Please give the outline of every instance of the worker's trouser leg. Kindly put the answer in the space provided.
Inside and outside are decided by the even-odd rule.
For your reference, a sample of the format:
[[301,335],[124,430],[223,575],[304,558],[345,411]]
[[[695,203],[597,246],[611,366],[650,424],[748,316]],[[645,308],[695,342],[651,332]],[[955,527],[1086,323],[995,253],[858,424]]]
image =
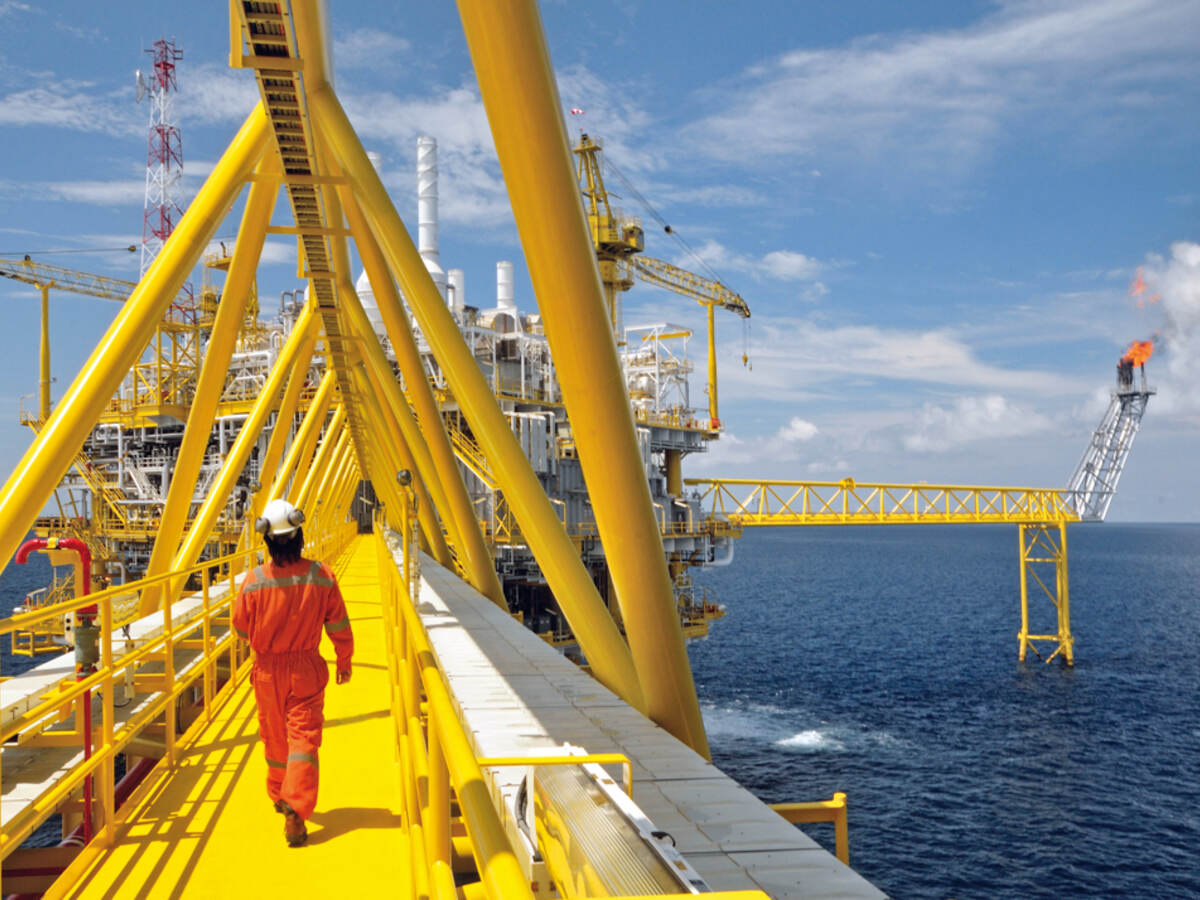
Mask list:
[[326,662],[315,651],[310,653],[260,655],[256,660],[252,678],[257,702],[260,731],[267,763],[267,792],[272,801],[283,800],[304,820],[310,817],[315,807],[318,789],[318,751],[321,741],[324,689],[329,677]]

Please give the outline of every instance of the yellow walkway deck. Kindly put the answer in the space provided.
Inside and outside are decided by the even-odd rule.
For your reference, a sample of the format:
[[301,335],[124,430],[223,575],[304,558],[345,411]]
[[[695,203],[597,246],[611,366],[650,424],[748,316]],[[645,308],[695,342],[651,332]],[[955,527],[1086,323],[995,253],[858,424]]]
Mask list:
[[[265,792],[266,765],[258,740],[254,700],[247,679],[182,754],[176,773],[158,782],[119,830],[115,847],[99,856],[77,888],[64,896],[117,898],[148,897],[269,897],[384,896],[406,884],[398,801],[398,779],[389,776],[394,770],[384,643],[373,545],[369,539],[357,538],[334,565],[353,625],[356,644],[353,680],[346,686],[327,687],[319,803],[309,826],[310,837],[306,848],[288,849],[283,838],[283,818],[272,810]],[[324,638],[321,651],[332,661],[332,649]]]

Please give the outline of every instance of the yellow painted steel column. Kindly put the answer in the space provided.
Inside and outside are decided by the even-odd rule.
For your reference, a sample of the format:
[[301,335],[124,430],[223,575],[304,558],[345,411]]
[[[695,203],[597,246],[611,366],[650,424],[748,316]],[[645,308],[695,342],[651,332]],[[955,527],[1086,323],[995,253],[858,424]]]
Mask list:
[[[146,578],[166,573],[186,525],[197,481],[211,436],[213,421],[225,384],[230,360],[236,347],[249,295],[252,290],[265,236],[277,200],[278,182],[259,180],[251,185],[232,260],[222,293],[193,397],[150,559],[147,566]],[[279,160],[271,154],[258,169],[259,176],[278,173]],[[141,607],[145,611],[162,596],[157,586],[142,593]]]
[[637,709],[645,710],[642,692],[629,652],[567,534],[562,527],[469,350],[465,343],[340,105],[330,89],[309,94],[309,110],[348,177],[375,236],[463,410],[521,526],[523,532],[598,679]]
[[294,472],[299,471],[298,466],[300,458],[311,441],[313,448],[318,438],[336,389],[337,377],[332,368],[327,368],[313,401],[302,422],[297,434],[265,495],[267,501],[285,496],[287,482]]
[[339,407],[334,413],[312,462],[305,473],[299,487],[291,491],[292,503],[304,510],[313,486],[324,473],[330,462],[330,456],[335,450],[339,452],[344,447],[347,433],[347,413],[344,407]]
[[1058,523],[1059,543],[1055,561],[1057,581],[1057,613],[1059,649],[1063,654],[1068,666],[1073,666],[1073,638],[1070,631],[1068,563],[1067,540],[1067,526],[1065,522]]
[[161,251],[74,380],[0,492],[0,566],[5,566],[69,467],[102,410],[106,407],[121,381],[142,352],[267,145],[268,125],[261,104],[251,113]]
[[300,394],[304,388],[316,343],[317,334],[311,331],[298,355],[298,361],[293,370],[278,411],[274,428],[266,450],[260,462],[259,475],[260,486],[252,498],[249,518],[256,519],[268,499],[263,489],[270,488],[274,480],[273,473],[277,471],[291,429],[291,425],[299,405]]
[[343,186],[338,189],[342,194],[343,208],[401,371],[423,435],[428,445],[434,466],[446,492],[450,515],[458,525],[465,552],[469,580],[475,588],[507,611],[503,590],[450,442],[405,312],[383,255],[349,187]]
[[40,345],[39,390],[40,399],[39,408],[39,418],[43,424],[49,419],[51,407],[50,371],[49,290],[52,285],[48,283],[43,285],[37,285],[41,295],[41,334]]
[[1019,642],[1019,661],[1024,662],[1026,658],[1029,642],[1028,583],[1028,555],[1026,534],[1027,526],[1023,523],[1018,525],[1019,548],[1019,563],[1021,628],[1018,636]]
[[426,489],[437,513],[450,535],[450,541],[457,548],[463,548],[463,541],[456,522],[449,512],[449,504],[440,474],[434,465],[425,439],[415,420],[376,335],[348,276],[338,285],[340,310],[347,318],[351,331],[356,333],[367,376],[374,388],[389,425],[394,425],[414,465],[414,472]]
[[720,425],[717,398],[717,366],[715,340],[715,306],[711,303],[706,304],[707,318],[708,382],[710,429],[717,430]]
[[305,308],[282,349],[262,391],[242,426],[210,491],[197,514],[195,520],[171,565],[172,570],[188,568],[195,563],[227,502],[231,492],[269,415],[277,406],[284,383],[306,341],[308,331],[316,314],[314,305],[310,303]]
[[[385,458],[389,463],[383,472],[372,471],[372,482],[377,489],[382,488],[392,503],[399,502],[399,493],[395,480],[396,473],[403,468],[415,473],[416,466],[409,448],[398,428],[389,408],[385,407],[366,382],[367,376],[362,366],[357,366],[352,374],[356,382],[356,390],[367,407],[367,424],[382,429],[376,435],[376,447],[387,454]],[[453,569],[453,560],[447,547],[435,509],[425,485],[419,478],[414,477],[412,487],[419,500],[418,513],[421,528],[433,556],[443,566]],[[393,452],[399,459],[393,459]]]
[[533,0],[459,0],[459,9],[555,365],[602,542],[616,588],[625,628],[650,717],[707,758],[708,746],[623,375],[616,350],[564,126],[562,110],[537,8]]

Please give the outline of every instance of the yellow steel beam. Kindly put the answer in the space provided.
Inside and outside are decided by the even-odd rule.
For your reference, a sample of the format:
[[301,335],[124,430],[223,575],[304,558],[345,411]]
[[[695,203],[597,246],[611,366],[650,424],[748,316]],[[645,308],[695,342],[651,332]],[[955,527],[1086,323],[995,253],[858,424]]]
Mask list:
[[[269,415],[277,407],[284,384],[307,340],[308,331],[316,314],[312,303],[306,305],[284,345],[252,410],[243,424],[208,495],[198,511],[195,520],[173,562],[171,569],[185,569],[195,563],[208,540],[219,516],[226,504],[236,481],[245,466],[251,451]],[[142,615],[153,610],[143,609]]]
[[683,484],[702,489],[701,500],[708,508],[710,516],[724,518],[740,526],[979,523],[1051,523],[1080,521],[1061,490],[1030,488],[924,484],[860,483],[848,478],[838,482],[813,482],[759,479],[689,478]]
[[5,566],[71,464],[95,422],[146,345],[263,152],[268,138],[266,119],[261,105],[252,112],[206,181],[172,235],[77,376],[0,491],[0,566]]
[[552,353],[603,545],[650,717],[707,758],[708,747],[628,398],[582,206],[549,55],[534,0],[459,0],[458,6]]
[[469,421],[521,524],[522,530],[598,679],[637,709],[645,710],[642,692],[630,654],[567,534],[563,529],[477,365],[471,350],[467,347],[335,95],[328,89],[308,93],[308,108],[353,187],[354,194],[437,359]]
[[327,368],[310,408],[306,413],[287,453],[269,485],[263,483],[265,501],[284,497],[287,493],[288,483],[294,473],[306,471],[310,459],[320,435],[337,387],[337,375],[331,368]]
[[385,408],[369,384],[363,367],[356,367],[352,374],[353,378],[361,383],[356,389],[366,409],[368,428],[375,429],[376,438],[374,443],[379,459],[367,459],[372,482],[388,499],[388,508],[393,510],[400,501],[400,495],[395,476],[403,468],[413,473],[412,487],[419,500],[417,512],[423,534],[433,555],[441,565],[453,569],[453,562],[426,485],[417,475],[416,465],[410,450],[401,433],[389,408]]
[[[260,462],[259,472],[260,486],[252,497],[249,518],[256,519],[268,498],[263,490],[264,486],[269,490],[273,481],[273,473],[277,472],[307,378],[317,338],[317,334],[311,328],[298,355],[298,363],[291,374],[277,413],[274,428],[266,450]],[[334,383],[330,380],[330,391]]]
[[385,260],[348,185],[341,189],[343,208],[355,238],[356,246],[366,272],[423,435],[426,439],[438,477],[445,487],[450,515],[458,525],[469,580],[475,588],[501,606],[507,608],[502,588],[448,437],[409,323]]
[[292,501],[298,508],[305,509],[312,490],[319,476],[323,475],[330,462],[331,453],[341,446],[347,432],[346,425],[346,409],[340,405],[336,410],[325,431],[321,442],[312,462],[305,473],[299,487],[291,491]]
[[[263,246],[265,232],[275,206],[279,186],[266,182],[256,182],[251,185],[233,256],[213,325],[173,472],[170,486],[160,517],[160,523],[146,573],[149,578],[167,572],[185,527],[196,484],[212,432],[213,421],[225,384],[229,363],[235,348]],[[269,155],[259,170],[278,171],[278,160]]]

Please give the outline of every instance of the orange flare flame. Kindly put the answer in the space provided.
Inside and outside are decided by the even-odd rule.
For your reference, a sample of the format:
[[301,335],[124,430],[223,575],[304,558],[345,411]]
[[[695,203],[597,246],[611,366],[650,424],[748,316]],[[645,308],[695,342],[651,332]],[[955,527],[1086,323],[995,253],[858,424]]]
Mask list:
[[1154,349],[1154,345],[1152,341],[1134,341],[1121,360],[1122,363],[1127,363],[1133,366],[1142,366],[1151,356]]

